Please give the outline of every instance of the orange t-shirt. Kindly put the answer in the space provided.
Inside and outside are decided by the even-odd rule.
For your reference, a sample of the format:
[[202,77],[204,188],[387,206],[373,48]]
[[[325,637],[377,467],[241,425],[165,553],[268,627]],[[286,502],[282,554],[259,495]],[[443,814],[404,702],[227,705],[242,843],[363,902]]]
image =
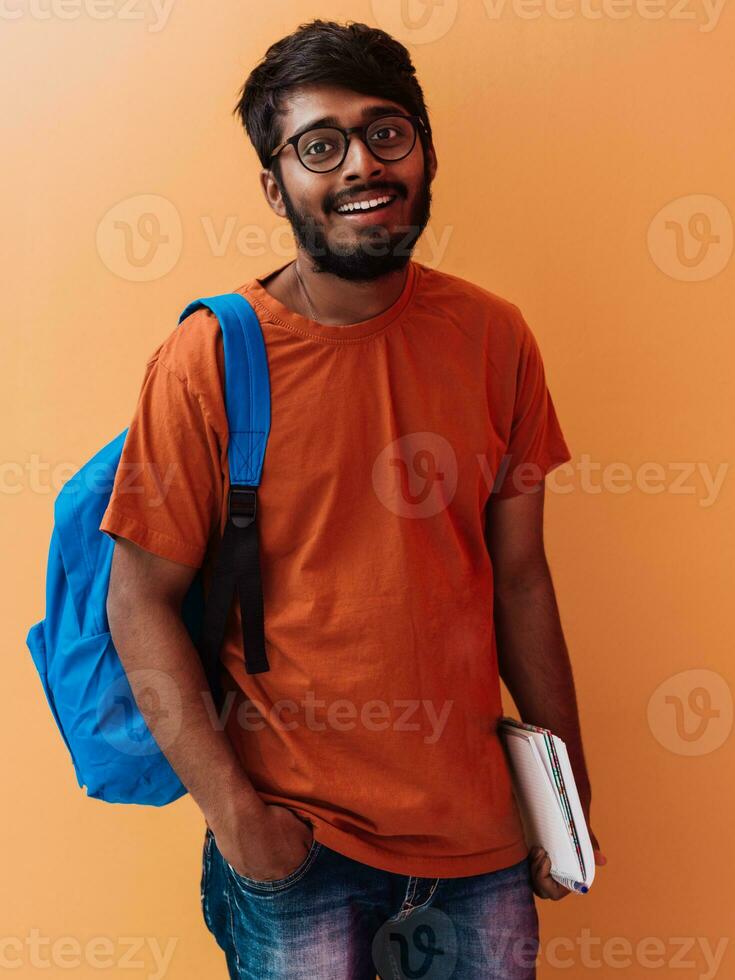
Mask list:
[[[271,427],[258,497],[258,526],[269,672],[249,675],[244,668],[239,603],[233,601],[221,658],[224,685],[238,694],[225,727],[247,774],[265,803],[288,805],[313,825],[315,839],[351,858],[402,875],[457,877],[494,871],[517,862],[528,854],[497,725],[502,709],[493,621],[493,575],[484,535],[484,508],[494,485],[498,497],[513,495],[543,480],[545,473],[571,458],[548,391],[539,347],[517,306],[476,285],[411,259],[404,289],[392,306],[371,319],[343,326],[323,325],[287,309],[256,278],[238,289],[255,307],[266,343],[271,389]],[[149,359],[110,501],[100,528],[175,562],[208,569],[226,519],[228,430],[223,394],[223,348],[219,324],[208,310],[198,310],[172,331]]]

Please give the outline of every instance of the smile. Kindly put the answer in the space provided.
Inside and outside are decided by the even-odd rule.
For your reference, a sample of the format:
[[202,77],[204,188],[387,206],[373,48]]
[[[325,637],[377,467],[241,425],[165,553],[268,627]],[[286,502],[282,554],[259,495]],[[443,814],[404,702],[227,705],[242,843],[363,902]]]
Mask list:
[[361,213],[380,210],[390,205],[396,199],[396,195],[382,195],[369,200],[349,203],[335,209],[337,213],[344,214]]

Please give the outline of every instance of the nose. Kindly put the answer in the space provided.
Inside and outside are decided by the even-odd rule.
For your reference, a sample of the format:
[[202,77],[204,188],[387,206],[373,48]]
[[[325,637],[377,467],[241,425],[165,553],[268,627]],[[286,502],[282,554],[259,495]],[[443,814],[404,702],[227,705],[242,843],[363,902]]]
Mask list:
[[347,178],[369,175],[373,176],[383,173],[385,169],[383,162],[379,160],[372,154],[358,134],[352,133],[350,137],[346,156],[342,166],[343,176]]

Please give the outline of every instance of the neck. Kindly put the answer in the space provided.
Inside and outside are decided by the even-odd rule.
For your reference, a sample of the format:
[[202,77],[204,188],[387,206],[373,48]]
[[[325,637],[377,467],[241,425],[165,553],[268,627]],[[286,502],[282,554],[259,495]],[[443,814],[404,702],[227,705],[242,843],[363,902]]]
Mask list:
[[[408,267],[388,273],[379,279],[371,282],[351,282],[328,273],[313,272],[308,261],[300,250],[296,260],[287,267],[288,297],[283,301],[285,305],[309,319],[313,319],[309,301],[319,323],[327,325],[347,325],[373,318],[394,304],[403,290],[408,272]],[[296,274],[296,268],[308,295],[307,301]]]

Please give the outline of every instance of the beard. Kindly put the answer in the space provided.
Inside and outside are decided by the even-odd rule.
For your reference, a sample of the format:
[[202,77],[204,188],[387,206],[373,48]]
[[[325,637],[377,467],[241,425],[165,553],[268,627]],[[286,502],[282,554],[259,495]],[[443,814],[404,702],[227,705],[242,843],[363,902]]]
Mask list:
[[417,196],[408,225],[398,225],[399,230],[391,233],[387,227],[378,223],[370,226],[327,232],[323,221],[313,214],[298,210],[277,174],[276,180],[282,195],[288,219],[297,242],[311,258],[312,272],[325,272],[351,282],[371,282],[389,273],[405,268],[422,233],[429,221],[432,197],[427,165],[425,163],[423,184]]

